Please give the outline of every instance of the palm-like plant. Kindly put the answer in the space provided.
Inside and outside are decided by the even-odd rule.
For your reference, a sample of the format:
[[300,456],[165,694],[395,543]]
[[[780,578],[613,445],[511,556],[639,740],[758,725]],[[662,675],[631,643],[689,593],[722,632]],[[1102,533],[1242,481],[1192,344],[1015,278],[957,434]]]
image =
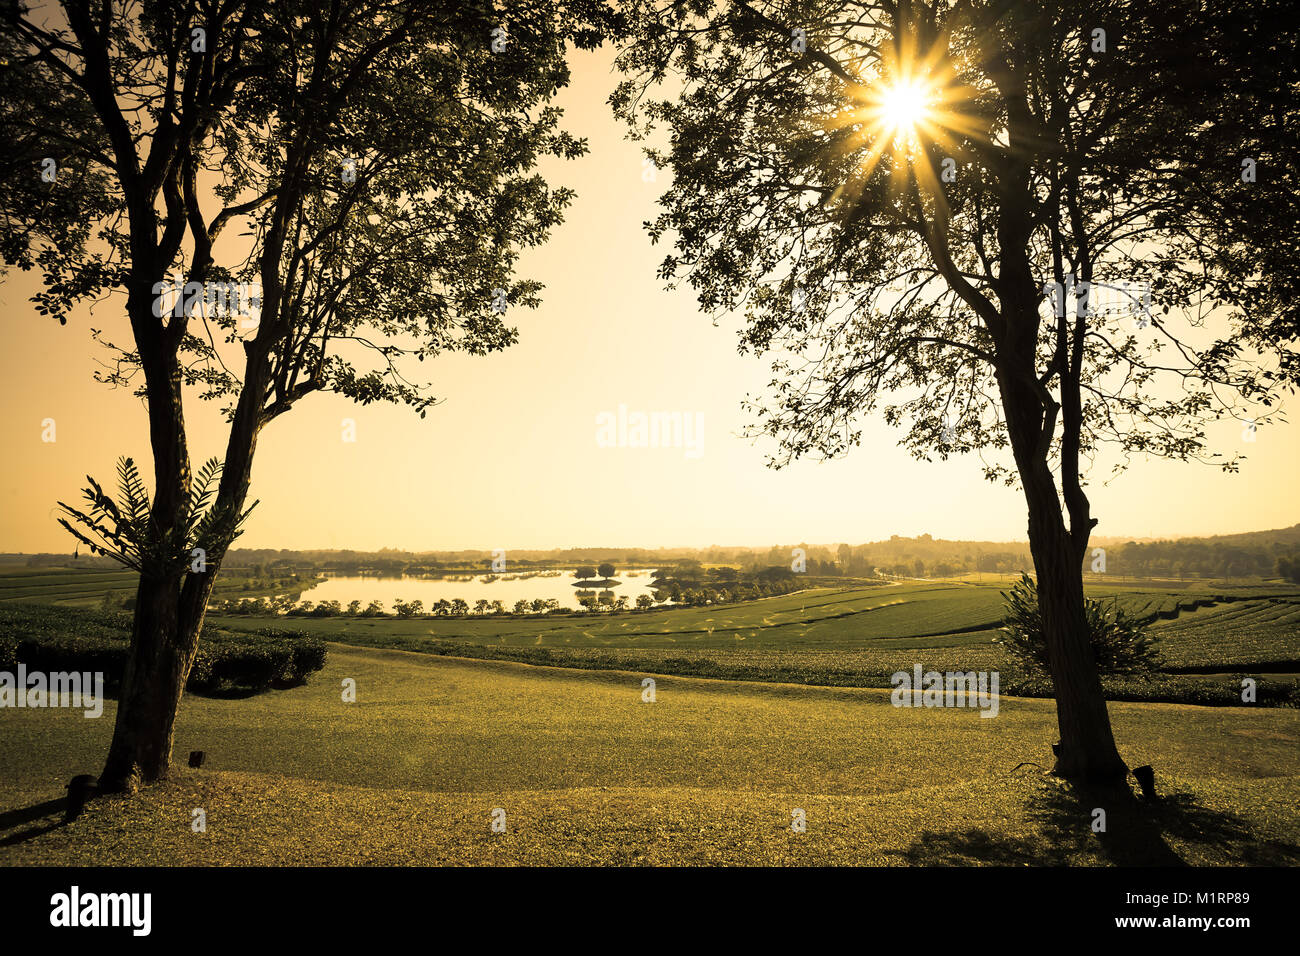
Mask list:
[[144,575],[167,576],[192,565],[195,555],[203,555],[204,562],[219,557],[242,532],[240,528],[258,502],[254,501],[245,511],[212,503],[223,464],[213,456],[196,473],[181,521],[168,532],[161,532],[153,518],[150,496],[132,458],[122,457],[117,461],[118,497],[117,502],[88,474],[89,487],[82,490],[88,510],[80,510],[60,501],[59,506],[65,514],[58,522],[94,554],[106,556]]
[[[1159,668],[1158,638],[1148,633],[1147,622],[1114,605],[1108,607],[1097,600],[1085,599],[1085,618],[1089,638],[1099,673],[1146,674]],[[1007,605],[999,637],[995,639],[1027,673],[1046,675],[1050,673],[1035,579],[1023,573],[1021,579],[1009,592],[1001,592]]]

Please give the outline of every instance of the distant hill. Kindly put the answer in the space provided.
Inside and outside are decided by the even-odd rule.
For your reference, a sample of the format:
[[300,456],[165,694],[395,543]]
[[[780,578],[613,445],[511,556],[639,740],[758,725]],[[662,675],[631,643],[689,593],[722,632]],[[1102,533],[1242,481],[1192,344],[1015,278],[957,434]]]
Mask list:
[[[755,571],[767,567],[789,567],[798,548],[811,574],[870,576],[878,567],[895,574],[920,576],[960,574],[975,571],[1016,571],[1033,567],[1027,541],[971,541],[940,539],[927,534],[914,537],[897,537],[861,544],[782,544],[769,547],[627,548],[506,549],[510,568],[571,567],[608,561],[620,568],[669,566],[688,561]],[[1270,577],[1277,574],[1278,559],[1300,554],[1300,523],[1292,527],[1215,536],[1165,539],[1136,539],[1119,536],[1093,536],[1089,548],[1106,548],[1108,569],[1115,574],[1236,577]],[[460,569],[490,569],[493,553],[475,550],[414,552],[388,548],[377,551],[258,549],[235,548],[228,555],[226,566],[252,568],[264,574],[272,567],[395,574]],[[0,565],[39,567],[113,567],[110,559],[81,555],[76,561],[67,554],[0,554]]]
[[1183,542],[1201,542],[1211,545],[1218,544],[1253,547],[1258,546],[1271,549],[1276,545],[1300,548],[1300,523],[1287,528],[1261,531],[1246,532],[1201,538],[1185,538],[1177,539]]

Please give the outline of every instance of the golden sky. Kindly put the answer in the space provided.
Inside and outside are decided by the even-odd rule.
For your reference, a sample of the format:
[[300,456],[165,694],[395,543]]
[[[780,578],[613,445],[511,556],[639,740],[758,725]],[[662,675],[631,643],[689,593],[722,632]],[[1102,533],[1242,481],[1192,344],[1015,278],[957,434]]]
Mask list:
[[[330,395],[313,395],[268,427],[259,440],[252,496],[261,499],[238,546],[425,550],[607,546],[636,547],[861,542],[899,534],[987,540],[1023,540],[1026,514],[1019,490],[983,482],[977,458],[918,463],[895,444],[901,435],[875,418],[866,422],[862,446],[842,461],[797,463],[779,472],[763,467],[771,445],[738,437],[748,421],[740,399],[761,392],[769,377],[766,360],[737,355],[735,325],[700,316],[689,291],[666,292],[654,273],[665,249],[652,247],[640,224],[652,216],[664,181],[645,182],[641,155],[604,103],[615,82],[608,51],[574,54],[574,84],[561,95],[569,129],[591,143],[587,158],[546,167],[553,182],[574,186],[579,195],[548,245],[524,257],[524,272],[546,283],[543,308],[508,313],[521,332],[518,346],[485,358],[449,356],[419,367],[443,400],[423,421],[406,409],[374,405],[362,408]],[[99,352],[89,329],[103,328],[111,341],[130,339],[119,298],[76,313],[65,327],[36,313],[28,298],[40,281],[34,274],[11,273],[0,287],[0,438],[9,455],[1,472],[0,551],[70,551],[74,542],[54,521],[55,502],[77,500],[86,472],[109,484],[118,455],[133,455],[150,474],[146,418],[140,400],[92,381]],[[1137,461],[1118,480],[1090,488],[1098,535],[1140,537],[1217,534],[1289,526],[1300,520],[1295,487],[1300,441],[1294,424],[1261,428],[1252,444],[1244,443],[1240,425],[1227,423],[1210,429],[1217,451],[1249,455],[1238,475],[1208,465]],[[598,416],[620,412],[680,412],[702,422],[697,453],[688,448],[601,447]],[[225,438],[217,406],[193,399],[186,412],[195,462],[223,451]],[[43,419],[55,419],[55,442],[42,442]],[[355,419],[356,442],[343,442],[344,418]]]

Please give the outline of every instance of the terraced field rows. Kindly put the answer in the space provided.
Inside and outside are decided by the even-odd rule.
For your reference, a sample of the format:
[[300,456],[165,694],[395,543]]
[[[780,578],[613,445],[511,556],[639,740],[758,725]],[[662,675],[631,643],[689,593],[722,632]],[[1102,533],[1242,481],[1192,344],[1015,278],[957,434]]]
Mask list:
[[[1000,659],[1001,651],[992,644],[1002,614],[1004,585],[912,582],[882,587],[818,588],[742,604],[605,615],[382,619],[333,618],[292,620],[292,625],[329,639],[366,645],[434,649],[448,643],[521,648],[556,648],[571,652],[643,651],[778,654],[782,668],[792,666],[796,654],[817,654],[814,670],[823,671],[832,663],[824,654],[842,654],[847,670],[879,669],[916,656],[916,649],[935,648],[939,659],[988,664]],[[1199,670],[1257,668],[1284,671],[1300,668],[1300,591],[1288,586],[1220,587],[1183,591],[1122,586],[1088,587],[1089,597],[1114,603],[1134,615],[1156,617],[1154,631],[1161,639],[1162,654],[1170,668]],[[106,590],[133,589],[134,574],[122,571],[15,569],[0,574],[0,601],[30,601],[96,604]],[[262,617],[213,617],[212,625],[254,630],[269,623]]]
[[1207,608],[1186,614],[1155,629],[1161,638],[1162,655],[1170,667],[1203,669],[1215,666],[1258,666],[1300,670],[1300,605],[1300,598],[1291,597],[1247,601]]
[[135,591],[138,576],[134,572],[125,570],[65,570],[21,569],[0,574],[0,601],[36,600],[49,603],[80,603],[99,602],[106,590]]

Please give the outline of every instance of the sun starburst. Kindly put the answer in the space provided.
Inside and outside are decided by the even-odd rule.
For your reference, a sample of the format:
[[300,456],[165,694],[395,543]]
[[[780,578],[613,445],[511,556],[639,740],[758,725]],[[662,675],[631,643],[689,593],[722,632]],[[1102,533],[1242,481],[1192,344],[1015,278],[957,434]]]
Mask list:
[[877,109],[879,122],[886,133],[891,133],[896,137],[907,137],[914,136],[918,125],[930,119],[930,103],[935,93],[922,81],[914,80],[901,82],[883,89]]
[[[859,191],[883,164],[890,171],[895,188],[902,188],[909,180],[918,184],[924,193],[943,199],[933,164],[946,148],[951,156],[959,152],[959,141],[986,138],[977,117],[963,110],[971,94],[957,78],[944,44],[934,44],[926,55],[904,43],[880,61],[870,77],[849,90],[850,102],[827,124],[841,130],[852,130],[852,135],[840,141],[843,149],[860,154],[857,161],[858,176],[842,185],[836,194]],[[908,176],[893,175],[906,170]]]

